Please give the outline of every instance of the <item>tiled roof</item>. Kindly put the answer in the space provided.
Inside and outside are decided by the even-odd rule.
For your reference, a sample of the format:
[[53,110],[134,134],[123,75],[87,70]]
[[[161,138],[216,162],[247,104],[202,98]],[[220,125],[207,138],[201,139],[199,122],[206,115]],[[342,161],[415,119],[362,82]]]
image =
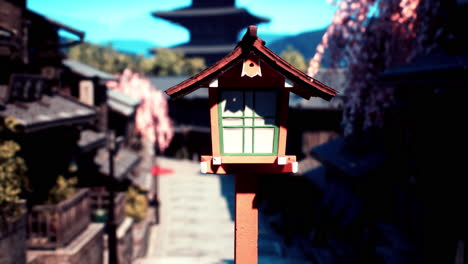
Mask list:
[[441,84],[445,86],[451,86],[446,83],[457,83],[466,84],[466,78],[468,71],[468,52],[465,52],[457,54],[452,54],[442,49],[437,49],[427,55],[418,57],[410,63],[397,67],[391,68],[380,74],[380,81],[386,84],[398,84],[402,83],[413,84],[429,85]]
[[304,100],[298,96],[290,96],[290,107],[305,109],[328,110],[341,110],[342,106],[344,102],[344,93],[347,84],[346,73],[346,69],[333,69],[321,68],[318,72],[314,77],[320,80],[328,85],[338,91],[338,94],[328,102],[314,98],[308,100]]
[[113,75],[94,68],[88,65],[82,63],[78,61],[70,59],[66,59],[62,61],[64,65],[70,68],[71,71],[84,77],[88,78],[92,78],[96,77],[100,79],[107,80],[117,80],[117,77],[113,76]]
[[337,137],[337,138],[316,147],[311,150],[311,155],[325,165],[330,166],[344,173],[353,177],[357,177],[365,175],[383,165],[385,161],[385,154],[381,146],[377,143],[367,147],[362,147],[358,150],[356,149],[352,149],[347,145],[344,137]]
[[101,132],[96,132],[92,130],[82,130],[80,134],[80,138],[78,144],[79,147],[82,152],[87,152],[91,150],[95,149],[99,147],[103,147],[106,143],[106,138],[105,133]]
[[336,177],[328,177],[328,173],[325,167],[321,166],[305,173],[304,177],[314,185],[322,195],[319,206],[323,208],[324,213],[337,219],[341,225],[346,226],[356,219],[363,210],[363,205],[361,201],[352,190],[354,189],[350,186],[350,182],[341,180]]
[[138,186],[141,189],[150,192],[153,190],[154,180],[154,176],[150,173],[149,172],[150,170],[146,171],[145,171],[139,174],[138,177],[132,177],[131,179],[134,185]]
[[335,96],[338,92],[306,74],[294,67],[265,47],[263,39],[258,38],[256,32],[258,27],[250,26],[247,32],[234,50],[219,61],[210,67],[179,84],[168,89],[166,93],[173,98],[178,98],[190,93],[202,87],[207,87],[207,83],[216,78],[224,72],[237,64],[242,62],[250,53],[253,53],[270,66],[295,84],[291,91],[304,98],[308,99],[312,96],[320,97],[328,101]]
[[117,91],[108,89],[107,92],[108,99],[107,101],[107,105],[114,111],[121,113],[122,115],[129,116],[133,114],[140,103],[140,101],[132,98],[121,93]]
[[4,118],[9,117],[15,118],[18,123],[18,130],[26,133],[52,127],[88,122],[96,118],[96,111],[92,108],[76,101],[59,95],[49,96],[43,95],[42,100],[31,102],[19,102],[6,104],[4,110],[0,110],[0,116]]
[[26,16],[31,19],[37,19],[45,21],[52,25],[53,25],[58,29],[62,29],[79,37],[80,41],[84,40],[85,33],[82,31],[69,26],[45,16],[38,13],[27,8],[26,12]]
[[[214,7],[196,8],[192,8],[183,8],[171,11],[166,11],[154,12],[153,16],[169,19],[174,18],[182,18],[186,17],[188,18],[197,17],[207,17],[211,16],[222,17],[233,15],[249,15],[249,13],[246,9],[242,8],[230,7]],[[257,22],[252,23],[268,22],[270,19],[256,16],[252,16],[252,20]]]
[[221,53],[226,54],[233,50],[235,48],[235,44],[215,45],[196,45],[184,44],[182,45],[173,47],[172,49],[178,51],[182,51],[185,55],[198,54],[204,54]]
[[[164,91],[175,85],[176,85],[184,81],[189,78],[191,76],[187,76],[183,75],[185,76],[158,76],[150,77],[149,79],[152,85],[157,89],[161,91]],[[203,89],[199,89],[191,93],[184,97],[184,98],[189,99],[201,98],[208,99],[208,91],[207,91]]]
[[425,56],[417,57],[413,62],[397,67],[386,70],[381,76],[398,76],[408,74],[420,73],[427,72],[427,73],[447,70],[451,70],[466,69],[468,66],[468,51],[461,54],[452,55],[441,49],[439,49]]
[[[115,156],[114,159],[114,178],[119,180],[123,180],[131,170],[140,162],[141,158],[139,155],[132,151],[127,149],[121,148]],[[99,166],[99,172],[105,175],[109,175],[109,151],[105,148],[101,148],[98,152],[95,159],[95,163]]]
[[152,85],[157,89],[163,91],[179,83],[184,81],[189,78],[190,78],[190,76],[182,75],[180,76],[153,76],[149,77],[149,79]]

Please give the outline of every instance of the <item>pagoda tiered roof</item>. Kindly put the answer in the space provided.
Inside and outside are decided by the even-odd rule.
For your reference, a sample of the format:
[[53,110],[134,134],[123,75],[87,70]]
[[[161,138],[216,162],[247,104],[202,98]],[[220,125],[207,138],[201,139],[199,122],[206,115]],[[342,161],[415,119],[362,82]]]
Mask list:
[[230,17],[240,19],[243,23],[250,24],[256,24],[269,21],[269,19],[262,17],[253,15],[247,10],[243,8],[229,7],[217,7],[197,8],[193,8],[190,7],[186,8],[182,8],[170,11],[165,11],[153,12],[152,15],[154,16],[181,23],[185,21],[193,21],[193,18],[200,18],[200,17],[209,19],[215,17],[221,17],[229,19]]
[[[155,17],[162,18],[187,28],[190,32],[190,38],[189,42],[172,48],[182,52],[188,57],[203,57],[208,66],[218,60],[231,51],[238,39],[238,34],[244,27],[270,21],[267,18],[254,15],[244,8],[235,7],[235,0],[223,1],[200,1],[194,0],[191,6],[169,11],[160,11],[151,13]],[[155,52],[154,48],[151,52]]]

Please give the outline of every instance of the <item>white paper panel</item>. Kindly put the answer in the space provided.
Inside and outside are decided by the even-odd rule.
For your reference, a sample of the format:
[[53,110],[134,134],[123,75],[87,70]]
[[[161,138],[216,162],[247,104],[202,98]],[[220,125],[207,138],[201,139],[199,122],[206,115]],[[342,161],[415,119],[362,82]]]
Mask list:
[[252,153],[252,128],[245,128],[244,131],[244,153]]
[[274,129],[275,128],[255,128],[254,131],[254,153],[272,153],[273,151]]
[[221,94],[221,107],[222,115],[223,117],[232,116],[242,116],[243,112],[244,105],[243,100],[243,93],[240,91],[222,91]]
[[222,123],[223,126],[242,126],[243,124],[242,118],[223,118]]
[[251,91],[246,91],[244,95],[245,97],[245,111],[244,115],[247,116],[253,116],[253,103],[254,105],[253,98],[253,92]]
[[265,118],[267,119],[260,118],[256,118],[254,122],[255,122],[255,126],[271,125],[275,125],[275,119],[271,118]]
[[94,85],[92,81],[88,80],[83,80],[79,82],[79,100],[83,103],[89,105],[94,105]]
[[276,104],[277,106],[276,92],[272,91],[258,91],[256,92],[255,93],[255,106],[256,114],[263,117],[266,116],[276,116]]
[[245,118],[244,121],[244,125],[247,126],[252,126],[253,124],[253,119],[251,118]]
[[243,128],[223,128],[223,141],[224,153],[241,153],[242,151],[242,142],[243,144],[242,138],[243,134],[242,133]]

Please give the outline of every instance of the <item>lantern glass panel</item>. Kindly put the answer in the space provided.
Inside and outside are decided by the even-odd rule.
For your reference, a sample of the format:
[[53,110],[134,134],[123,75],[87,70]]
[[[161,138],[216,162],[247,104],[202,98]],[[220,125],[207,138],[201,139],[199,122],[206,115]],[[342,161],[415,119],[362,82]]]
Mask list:
[[227,153],[238,153],[242,152],[243,133],[243,129],[241,128],[223,128],[223,138],[224,152]]
[[257,91],[259,92],[255,92],[255,110],[256,114],[254,115],[261,117],[272,117],[276,116],[277,97],[277,93],[276,93],[269,91]]
[[252,153],[253,145],[252,147],[253,133],[253,128],[245,128],[244,131],[244,148],[243,152],[246,153]]
[[275,155],[277,150],[278,138],[278,129],[276,117],[278,93],[278,90],[255,90],[251,91],[241,90],[220,90],[220,101],[219,106],[220,122],[221,150],[222,154],[237,155]]
[[243,124],[243,119],[241,118],[226,118],[223,120],[223,124],[226,126],[242,126]]
[[275,128],[255,128],[254,139],[254,153],[272,153],[273,151],[274,129]]

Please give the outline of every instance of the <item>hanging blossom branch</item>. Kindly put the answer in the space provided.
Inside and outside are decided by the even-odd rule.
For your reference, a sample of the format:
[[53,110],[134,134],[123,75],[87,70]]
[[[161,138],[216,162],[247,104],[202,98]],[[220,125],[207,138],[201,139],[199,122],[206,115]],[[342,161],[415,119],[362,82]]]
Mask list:
[[120,77],[119,81],[110,81],[106,84],[109,89],[114,89],[128,96],[141,101],[141,103],[136,112],[136,128],[139,133],[153,143],[156,143],[160,151],[164,151],[169,145],[172,139],[174,133],[171,121],[168,114],[168,106],[167,101],[162,92],[156,89],[147,78],[142,77],[138,73],[134,73],[130,70],[126,68]]
[[378,74],[389,68],[411,61],[416,55],[425,54],[437,46],[438,40],[443,34],[442,27],[435,18],[439,15],[439,1],[404,0],[336,0],[331,2],[337,7],[332,23],[327,29],[309,65],[308,74],[313,76],[317,73],[321,63],[328,62],[334,67],[348,67],[348,82],[345,94],[347,99],[344,106],[343,121],[345,135],[375,127],[382,127],[384,123],[384,111],[394,103],[394,90],[389,87],[378,87],[376,83]]
[[329,0],[330,3],[338,6],[331,24],[327,29],[324,35],[323,35],[321,43],[317,46],[315,55],[311,60],[309,64],[308,73],[312,77],[316,75],[319,69],[324,56],[325,51],[330,45],[331,38],[341,38],[348,39],[351,43],[360,38],[360,36],[353,34],[359,31],[362,33],[366,30],[363,25],[367,14],[370,7],[374,1],[363,1],[364,3],[357,1],[344,1],[338,2]]

